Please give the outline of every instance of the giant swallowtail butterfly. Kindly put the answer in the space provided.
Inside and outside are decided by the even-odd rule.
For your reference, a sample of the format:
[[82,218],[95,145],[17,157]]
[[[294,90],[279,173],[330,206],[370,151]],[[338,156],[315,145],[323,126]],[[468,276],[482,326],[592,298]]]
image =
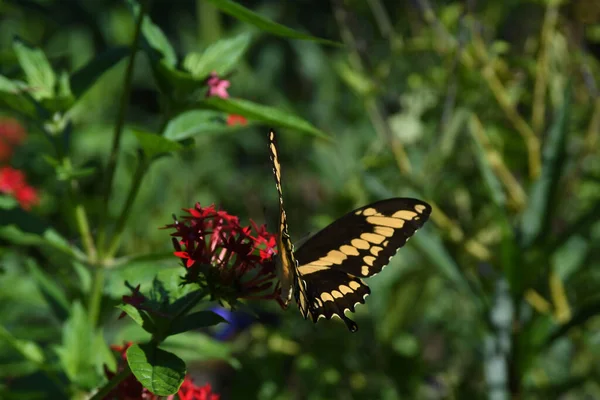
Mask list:
[[362,279],[379,273],[389,262],[391,258],[427,220],[431,212],[431,206],[420,200],[409,198],[394,198],[380,201],[358,208],[335,221],[310,238],[295,251],[289,235],[282,195],[281,178],[281,164],[278,156],[275,131],[271,130],[269,134],[269,148],[280,206],[277,242],[279,258],[276,266],[281,286],[281,300],[287,307],[293,294],[304,319],[310,317],[315,324],[321,317],[330,319],[334,316],[341,318],[352,333],[358,331],[358,325],[344,314],[347,310],[354,312],[357,304],[364,303],[371,290]]

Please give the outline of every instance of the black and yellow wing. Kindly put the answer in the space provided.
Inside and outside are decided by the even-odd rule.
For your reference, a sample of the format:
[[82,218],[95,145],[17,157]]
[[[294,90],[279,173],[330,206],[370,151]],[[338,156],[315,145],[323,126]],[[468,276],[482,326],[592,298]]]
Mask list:
[[283,302],[287,305],[293,293],[301,313],[305,319],[309,317],[316,323],[321,317],[329,319],[336,315],[343,320],[350,331],[355,332],[358,328],[357,324],[344,315],[347,310],[354,312],[356,304],[363,303],[371,290],[362,279],[377,274],[388,264],[391,258],[427,220],[431,212],[431,207],[425,202],[409,198],[395,198],[376,202],[352,211],[334,222],[313,236],[295,252],[289,235],[281,188],[281,166],[278,157],[275,132],[271,130],[269,136],[269,147],[274,174],[280,202],[280,213],[277,240],[279,257],[278,270],[281,286],[281,295]]
[[354,312],[356,304],[363,303],[370,290],[362,279],[379,273],[389,262],[391,258],[427,220],[431,212],[431,207],[425,202],[409,198],[392,198],[367,205],[349,213],[334,222],[313,236],[293,253],[298,263],[298,273],[301,287],[295,294],[302,314],[306,319],[309,315],[315,323],[321,317],[329,319],[336,315],[342,319],[351,331],[357,331],[357,324],[343,314],[348,310]]

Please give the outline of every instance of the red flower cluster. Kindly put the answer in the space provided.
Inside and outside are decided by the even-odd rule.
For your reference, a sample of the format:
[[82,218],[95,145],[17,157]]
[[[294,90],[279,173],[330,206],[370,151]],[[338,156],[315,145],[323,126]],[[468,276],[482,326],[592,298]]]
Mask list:
[[[162,397],[155,395],[147,389],[145,389],[132,373],[127,378],[120,382],[108,395],[104,397],[104,400],[120,399],[131,400],[157,400]],[[194,385],[193,381],[188,374],[185,378],[177,393],[166,398],[168,400],[219,400],[221,396],[212,392],[211,384],[207,384],[201,387]],[[126,364],[126,351],[133,343],[128,341],[124,346],[112,345],[111,349],[120,355],[117,368],[117,372],[121,372]],[[105,365],[105,375],[110,380],[117,374],[108,370]]]
[[[27,184],[24,173],[8,166],[0,166],[0,194],[7,194],[15,198],[19,203],[23,209],[28,210],[33,206],[39,203],[37,191],[32,187]],[[22,125],[16,120],[11,118],[0,118],[0,164],[7,163],[11,160],[15,148],[22,144],[27,136],[26,132]]]
[[[212,392],[211,384],[207,384],[201,387],[195,386],[192,379],[187,375],[179,390],[176,396],[180,400],[220,400],[220,395]],[[167,400],[173,400],[176,398],[174,394],[171,396],[167,397]]]
[[[226,99],[230,97],[227,91],[230,85],[229,81],[225,79],[221,79],[216,72],[212,72],[210,76],[207,81],[208,88],[207,97],[210,97],[214,96]],[[248,121],[245,117],[240,115],[232,114],[228,116],[226,123],[229,126],[233,126],[237,124],[242,125],[246,125]]]
[[276,299],[275,272],[273,257],[276,246],[275,236],[267,232],[264,225],[259,227],[251,220],[251,226],[242,226],[237,217],[215,209],[214,205],[202,207],[197,202],[195,207],[185,210],[191,215],[183,217],[184,221],[178,221],[166,227],[177,229],[171,236],[179,238],[179,240],[173,239],[173,243],[176,250],[174,254],[182,260],[187,272],[186,281],[198,283],[208,288],[214,297],[232,301],[238,298],[261,299]]
[[11,195],[17,200],[23,209],[28,210],[33,206],[38,204],[39,200],[36,189],[28,185],[23,172],[9,167],[0,167],[0,193]]
[[23,127],[17,120],[10,118],[0,118],[0,163],[9,161],[12,157],[14,149],[23,143],[27,135],[26,131]]

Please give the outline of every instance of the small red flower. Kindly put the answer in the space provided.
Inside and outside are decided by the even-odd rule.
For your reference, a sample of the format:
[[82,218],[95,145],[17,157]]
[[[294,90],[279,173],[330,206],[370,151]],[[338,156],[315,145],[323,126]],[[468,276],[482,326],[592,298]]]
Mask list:
[[273,260],[276,244],[274,235],[267,232],[264,226],[259,227],[253,222],[248,226],[242,226],[237,217],[215,209],[214,205],[202,207],[197,202],[194,208],[185,210],[191,215],[183,217],[183,221],[177,221],[166,228],[176,228],[176,233],[172,233],[175,250],[174,254],[181,259],[186,270],[186,283],[195,282],[208,288],[215,297],[233,301],[237,298],[260,299],[276,299],[273,282],[276,280]]
[[39,203],[39,200],[37,192],[33,187],[29,186],[24,186],[17,189],[14,196],[24,210],[29,210],[35,205]]
[[36,189],[28,185],[25,179],[25,176],[22,171],[17,170],[10,167],[0,167],[0,193],[8,194],[14,197],[19,203],[23,209],[28,210],[33,206],[39,203],[38,195]]
[[12,158],[13,152],[13,147],[8,144],[0,140],[0,163],[7,162]]
[[0,141],[10,145],[15,146],[21,145],[27,136],[26,132],[22,125],[16,120],[12,118],[0,118]]
[[227,91],[231,83],[227,80],[219,78],[217,72],[212,72],[210,76],[207,81],[207,84],[209,88],[207,95],[209,97],[214,96],[226,99],[229,95]]
[[[220,395],[212,392],[211,385],[208,383],[201,387],[194,385],[193,381],[188,375],[185,379],[176,395],[179,400],[220,400]],[[167,396],[167,400],[171,400],[175,399],[175,395]]]
[[[146,297],[139,292],[140,288],[139,284],[134,288],[129,287],[132,292],[131,296],[126,295],[122,296],[123,303],[132,305],[138,309],[142,309],[142,304],[146,301]],[[123,311],[118,318],[119,319],[123,318],[127,313]]]
[[228,115],[226,122],[227,126],[243,125],[241,126],[247,125],[248,121],[245,117],[241,116],[242,115],[230,114],[232,115]]

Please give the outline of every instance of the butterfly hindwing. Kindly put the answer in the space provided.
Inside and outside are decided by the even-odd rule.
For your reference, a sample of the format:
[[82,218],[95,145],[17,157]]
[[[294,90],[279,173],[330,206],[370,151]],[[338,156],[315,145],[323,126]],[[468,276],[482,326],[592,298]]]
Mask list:
[[358,328],[357,324],[349,318],[345,316],[345,311],[354,312],[357,304],[364,304],[367,296],[370,294],[370,289],[361,279],[341,271],[333,269],[319,271],[318,276],[312,277],[310,274],[305,276],[300,273],[298,277],[298,289],[295,293],[296,297],[301,313],[305,319],[310,316],[311,320],[316,323],[321,318],[331,319],[334,315],[342,319],[350,331],[355,332]]

